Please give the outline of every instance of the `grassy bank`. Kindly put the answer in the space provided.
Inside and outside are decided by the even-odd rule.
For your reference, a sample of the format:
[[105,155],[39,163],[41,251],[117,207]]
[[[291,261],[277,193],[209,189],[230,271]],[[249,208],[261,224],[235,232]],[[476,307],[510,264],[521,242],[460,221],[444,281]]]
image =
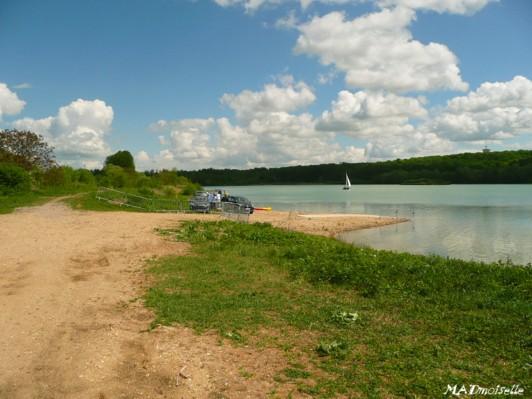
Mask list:
[[[188,209],[189,195],[176,194],[174,190],[170,195],[153,191],[150,196],[144,196],[134,189],[127,188],[122,190],[114,192],[101,193],[99,194],[108,200],[102,200],[97,198],[97,193],[94,191],[89,192],[69,198],[66,201],[73,209],[99,211],[118,211],[120,210],[133,212],[174,211],[181,209]],[[127,193],[126,197],[122,193]]]
[[96,198],[96,192],[94,191],[83,193],[83,194],[70,197],[65,199],[65,203],[69,205],[73,209],[79,210],[102,211],[132,211],[137,212],[140,210],[136,209],[127,207],[122,207],[107,202],[101,201]]
[[50,199],[50,196],[43,195],[39,193],[33,192],[24,193],[15,195],[3,196],[0,195],[0,214],[6,214],[11,212],[20,207],[36,205],[43,203]]
[[85,194],[89,195],[91,193],[87,193],[81,188],[48,188],[46,189],[36,190],[20,193],[15,193],[8,195],[0,195],[0,214],[5,214],[13,212],[16,208],[40,205],[45,203],[55,198],[63,196],[84,196]]
[[[146,212],[141,209],[114,204],[96,199],[96,192],[94,188],[90,187],[90,191],[85,190],[63,189],[40,191],[34,191],[6,196],[0,196],[0,214],[4,214],[9,213],[20,207],[40,205],[54,198],[61,196],[65,196],[64,202],[74,209],[80,210],[103,211],[117,211]],[[167,201],[180,201],[187,203],[190,196],[180,195],[170,196],[158,195],[156,193],[149,197],[155,200]],[[131,194],[138,195],[137,191],[133,189],[122,189]]]
[[156,311],[155,324],[180,323],[200,331],[217,330],[222,338],[249,345],[278,347],[286,353],[287,367],[274,378],[278,384],[292,383],[295,389],[320,397],[343,395],[350,397],[441,397],[447,384],[509,385],[529,381],[530,349],[529,327],[532,272],[530,267],[487,264],[355,248],[332,239],[279,230],[268,225],[250,225],[221,222],[204,223],[187,222],[179,230],[162,232],[193,244],[191,256],[165,258],[154,262],[150,270],[155,277],[155,283],[145,296],[146,303]]
[[97,200],[94,191],[88,192],[65,191],[53,192],[44,192],[32,191],[30,192],[6,196],[0,196],[0,214],[5,214],[13,212],[16,208],[40,205],[60,196],[67,196],[64,201],[66,203],[74,209],[102,211],[133,210],[130,208],[121,207]]

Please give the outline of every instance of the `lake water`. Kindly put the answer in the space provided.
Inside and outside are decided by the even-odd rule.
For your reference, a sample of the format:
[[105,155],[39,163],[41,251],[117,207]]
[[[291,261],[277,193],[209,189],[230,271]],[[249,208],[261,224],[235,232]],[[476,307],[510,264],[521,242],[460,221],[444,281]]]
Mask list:
[[514,263],[526,264],[532,262],[532,185],[455,185],[433,186],[371,185],[355,185],[349,192],[336,185],[299,185],[295,186],[252,186],[220,187],[235,195],[248,197],[256,206],[271,206],[276,210],[284,210],[325,213],[358,213],[405,217],[411,220],[406,223],[340,234],[339,239],[358,245],[424,254],[433,254],[469,260],[492,261],[511,259]]

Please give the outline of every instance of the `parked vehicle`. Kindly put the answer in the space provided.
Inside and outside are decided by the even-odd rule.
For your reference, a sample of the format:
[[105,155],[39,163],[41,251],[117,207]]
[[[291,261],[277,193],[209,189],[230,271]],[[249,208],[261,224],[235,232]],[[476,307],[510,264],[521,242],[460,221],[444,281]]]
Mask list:
[[232,203],[238,205],[244,209],[245,213],[253,214],[254,210],[254,208],[251,202],[247,198],[239,196],[228,196],[225,198],[225,202]]
[[189,201],[190,210],[203,212],[205,213],[209,212],[210,208],[210,204],[208,200],[208,193],[203,191],[198,191]]

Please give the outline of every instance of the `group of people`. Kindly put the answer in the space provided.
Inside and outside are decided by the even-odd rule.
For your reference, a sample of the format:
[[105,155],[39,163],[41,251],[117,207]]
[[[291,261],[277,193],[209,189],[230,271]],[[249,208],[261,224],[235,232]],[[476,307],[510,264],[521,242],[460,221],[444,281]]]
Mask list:
[[222,194],[222,190],[212,192],[208,192],[207,198],[211,209],[220,209],[221,207],[221,202],[223,202],[227,201],[228,196],[225,190]]

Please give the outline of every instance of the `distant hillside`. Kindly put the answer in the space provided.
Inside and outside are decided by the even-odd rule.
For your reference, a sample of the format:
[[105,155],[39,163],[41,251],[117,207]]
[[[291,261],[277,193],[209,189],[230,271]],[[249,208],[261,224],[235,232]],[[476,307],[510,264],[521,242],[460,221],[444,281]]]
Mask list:
[[482,153],[469,153],[441,156],[434,156],[370,163],[356,163],[328,164],[273,168],[258,168],[245,170],[227,169],[204,169],[196,171],[180,171],[177,173],[206,186],[275,184],[344,184],[344,172],[348,173],[353,184],[477,184],[500,183],[532,183],[532,151],[526,150]]

